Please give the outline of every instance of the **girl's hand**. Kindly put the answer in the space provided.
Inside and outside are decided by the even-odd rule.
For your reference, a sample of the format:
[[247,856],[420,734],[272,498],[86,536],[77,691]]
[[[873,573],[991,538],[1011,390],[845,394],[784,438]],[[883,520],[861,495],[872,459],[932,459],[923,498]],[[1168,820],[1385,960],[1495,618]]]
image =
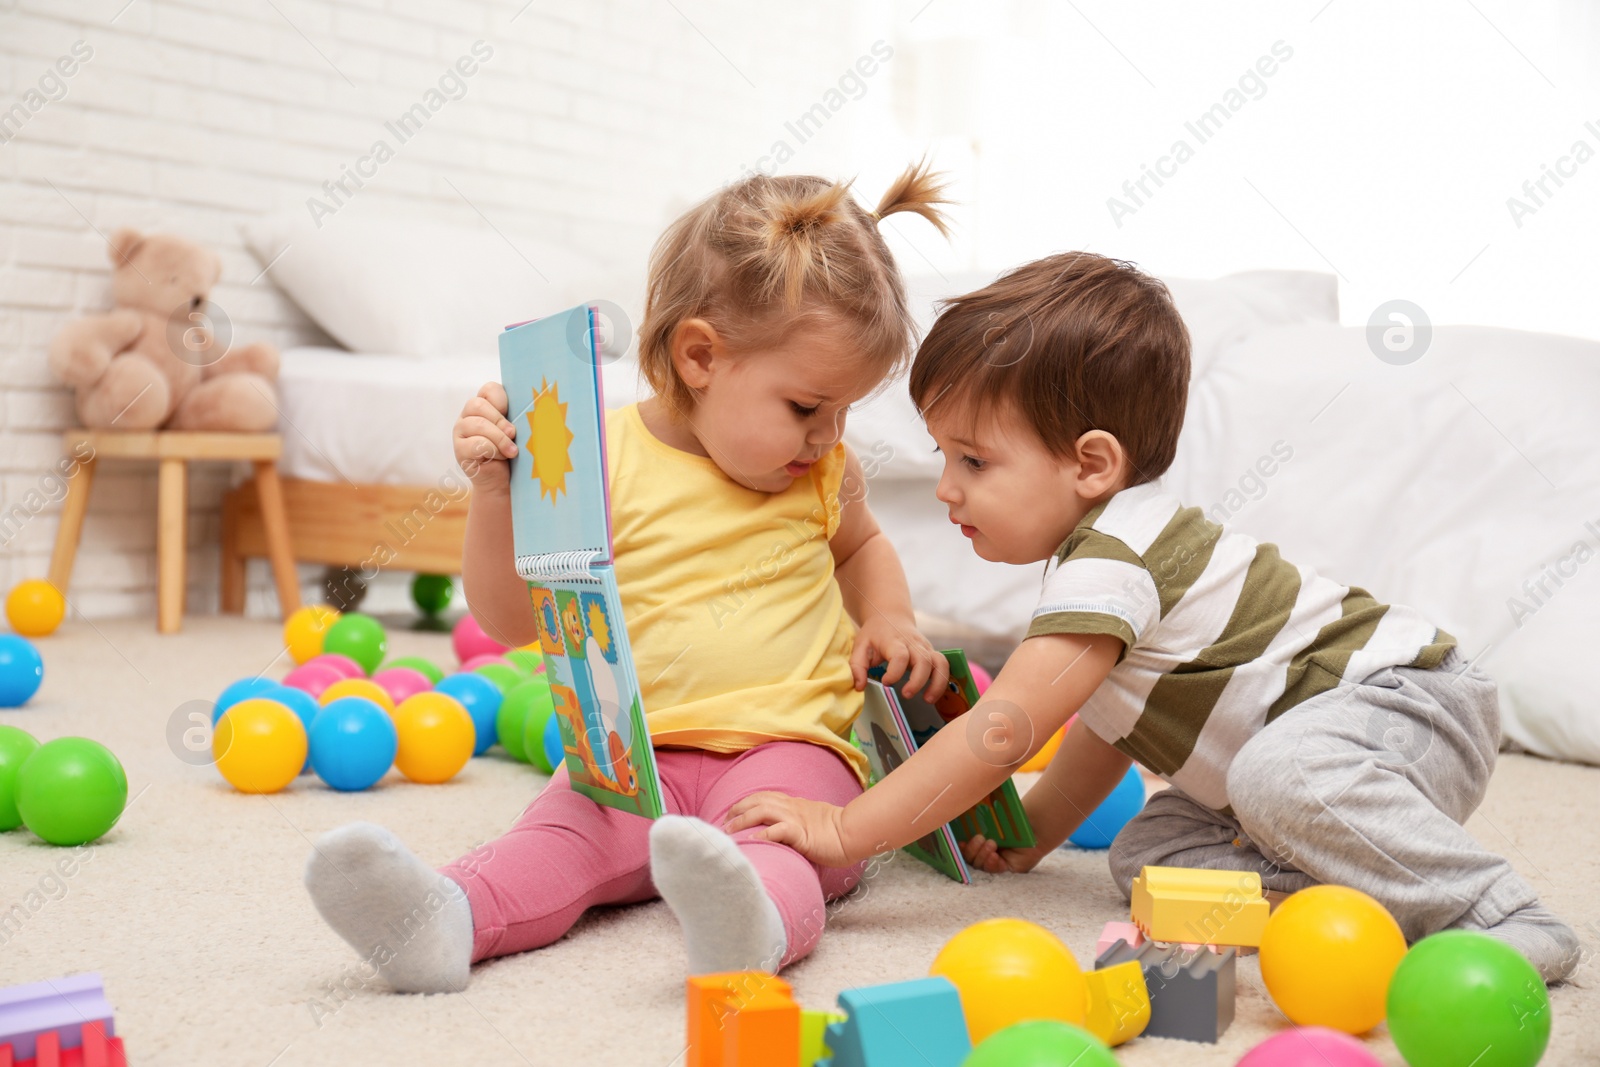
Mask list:
[[1025,873],[1032,870],[1044,857],[1046,851],[1037,848],[1005,849],[981,835],[976,835],[962,845],[963,854],[969,865],[992,874],[1011,873]]
[[452,434],[455,459],[476,487],[482,489],[505,488],[509,483],[509,459],[517,454],[516,427],[506,418],[510,403],[504,387],[499,382],[488,382],[467,402],[454,426]]
[[943,695],[949,680],[949,663],[915,627],[908,623],[895,624],[880,614],[873,614],[859,627],[850,661],[855,689],[864,690],[870,668],[880,662],[887,664],[883,677],[886,681],[906,678],[900,692],[908,698],[922,691],[923,698],[931,703]]
[[843,808],[778,792],[759,792],[743,798],[730,808],[723,830],[730,834],[752,827],[762,826],[753,837],[790,846],[816,864],[829,867],[849,867],[863,858],[850,856],[845,847],[842,831]]

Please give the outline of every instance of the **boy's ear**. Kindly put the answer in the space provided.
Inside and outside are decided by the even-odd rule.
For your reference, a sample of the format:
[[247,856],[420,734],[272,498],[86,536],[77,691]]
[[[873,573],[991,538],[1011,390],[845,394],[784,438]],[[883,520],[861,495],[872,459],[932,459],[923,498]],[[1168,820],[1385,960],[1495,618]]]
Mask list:
[[1092,430],[1080,436],[1076,444],[1079,466],[1078,478],[1080,494],[1086,498],[1095,498],[1114,491],[1124,484],[1128,466],[1126,453],[1119,441],[1110,433],[1100,430]]
[[671,355],[674,366],[680,378],[691,390],[700,391],[707,387],[711,378],[713,361],[722,348],[720,338],[714,326],[702,318],[691,318],[680,323],[674,332],[671,347]]

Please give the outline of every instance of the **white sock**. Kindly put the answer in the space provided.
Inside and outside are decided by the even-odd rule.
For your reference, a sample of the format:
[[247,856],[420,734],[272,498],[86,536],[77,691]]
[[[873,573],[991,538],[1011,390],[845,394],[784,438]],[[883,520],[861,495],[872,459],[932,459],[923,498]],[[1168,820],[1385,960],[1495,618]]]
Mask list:
[[669,814],[656,820],[650,831],[651,869],[655,887],[679,920],[685,935],[690,974],[753,970],[775,973],[786,951],[787,939],[780,915],[755,870],[728,835],[699,819]]
[[329,831],[320,838],[307,861],[304,882],[320,914],[397,992],[432,993],[461,991],[467,985],[473,941],[472,909],[460,885],[427,866],[385,827],[358,821]]

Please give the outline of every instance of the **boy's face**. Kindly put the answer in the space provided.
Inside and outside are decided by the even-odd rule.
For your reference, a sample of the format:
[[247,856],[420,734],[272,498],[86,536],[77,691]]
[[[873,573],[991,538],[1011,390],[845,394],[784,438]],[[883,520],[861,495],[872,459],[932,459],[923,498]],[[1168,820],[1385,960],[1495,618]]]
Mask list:
[[985,412],[975,419],[958,403],[928,410],[926,424],[944,457],[944,469],[936,493],[980,557],[997,562],[1025,565],[1049,558],[1099,499],[1085,493],[1099,485],[1080,462],[1051,455],[1031,427],[1008,405]]

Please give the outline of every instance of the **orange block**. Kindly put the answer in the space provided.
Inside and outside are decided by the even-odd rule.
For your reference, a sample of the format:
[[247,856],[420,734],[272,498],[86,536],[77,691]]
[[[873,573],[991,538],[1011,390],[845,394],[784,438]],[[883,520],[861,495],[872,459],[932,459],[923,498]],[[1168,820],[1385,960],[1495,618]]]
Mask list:
[[687,1019],[688,1051],[685,1067],[765,1067],[798,1063],[800,1043],[800,1010],[786,981],[771,975],[754,971],[692,976],[687,979]]

